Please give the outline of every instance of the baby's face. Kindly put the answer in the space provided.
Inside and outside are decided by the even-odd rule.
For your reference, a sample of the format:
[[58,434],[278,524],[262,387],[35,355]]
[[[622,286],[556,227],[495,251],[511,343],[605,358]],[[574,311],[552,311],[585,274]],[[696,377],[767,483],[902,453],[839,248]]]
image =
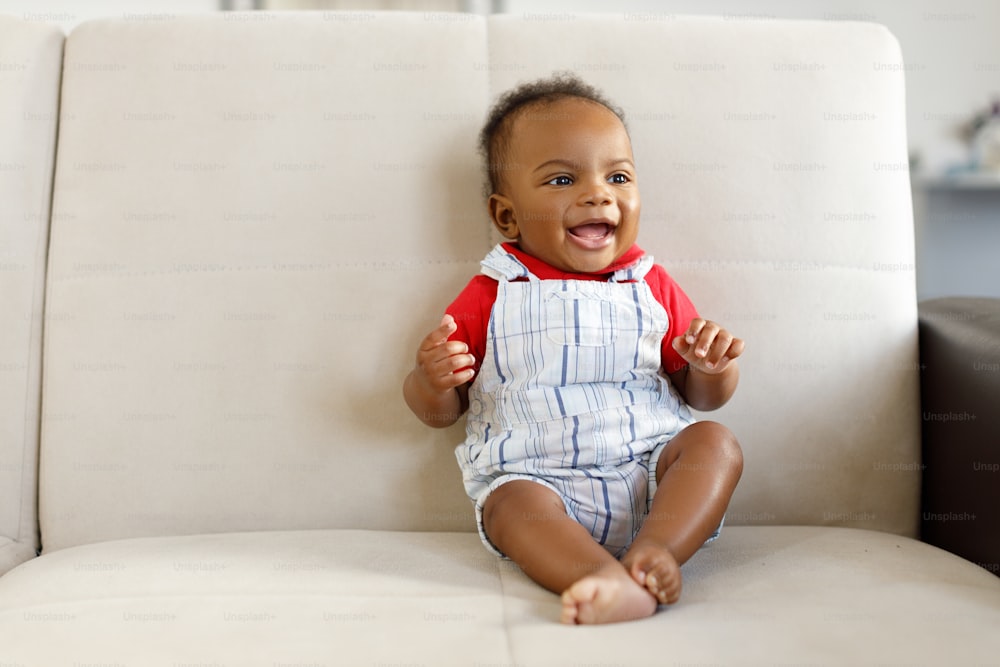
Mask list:
[[638,231],[640,200],[630,140],[624,126],[615,114],[601,105],[577,98],[568,98],[551,104],[529,107],[513,120],[507,168],[503,173],[501,191],[490,198],[491,217],[505,238],[518,240],[521,249],[559,269],[574,272],[600,272],[624,254],[635,242]]

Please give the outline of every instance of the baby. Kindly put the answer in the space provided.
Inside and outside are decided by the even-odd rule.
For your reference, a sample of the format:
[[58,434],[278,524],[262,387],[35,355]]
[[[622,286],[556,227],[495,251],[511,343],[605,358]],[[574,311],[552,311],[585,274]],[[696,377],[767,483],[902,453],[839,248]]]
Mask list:
[[709,411],[724,405],[735,391],[744,343],[714,322],[699,318],[693,305],[668,274],[636,245],[640,208],[637,173],[623,115],[596,90],[571,75],[558,75],[509,90],[494,106],[480,136],[489,176],[488,211],[493,224],[508,241],[495,247],[482,262],[482,275],[475,276],[447,310],[439,326],[420,342],[415,367],[404,380],[404,397],[415,414],[429,426],[447,427],[467,413],[467,439],[455,449],[467,492],[474,502],[480,536],[488,549],[513,560],[533,580],[561,596],[564,623],[606,623],[642,618],[678,600],[681,590],[680,566],[719,532],[729,500],[742,473],[742,453],[735,436],[720,423],[693,420],[688,408]]

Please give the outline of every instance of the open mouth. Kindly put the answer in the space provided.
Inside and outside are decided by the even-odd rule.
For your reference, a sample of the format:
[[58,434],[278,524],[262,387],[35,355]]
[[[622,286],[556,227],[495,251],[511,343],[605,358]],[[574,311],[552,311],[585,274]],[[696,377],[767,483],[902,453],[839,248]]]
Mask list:
[[572,228],[568,230],[570,234],[579,238],[586,239],[597,239],[602,238],[610,234],[613,229],[612,224],[601,222],[587,223]]
[[585,248],[592,249],[600,248],[607,244],[612,239],[616,226],[609,222],[603,221],[590,221],[568,229],[568,235],[579,245]]

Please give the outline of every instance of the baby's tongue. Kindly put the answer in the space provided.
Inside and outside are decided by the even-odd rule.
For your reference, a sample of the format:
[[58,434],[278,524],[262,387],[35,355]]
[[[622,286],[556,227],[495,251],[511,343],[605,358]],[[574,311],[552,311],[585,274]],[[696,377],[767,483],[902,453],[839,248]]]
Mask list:
[[570,231],[573,235],[584,238],[598,238],[607,234],[608,230],[608,225],[605,223],[589,223],[572,228]]

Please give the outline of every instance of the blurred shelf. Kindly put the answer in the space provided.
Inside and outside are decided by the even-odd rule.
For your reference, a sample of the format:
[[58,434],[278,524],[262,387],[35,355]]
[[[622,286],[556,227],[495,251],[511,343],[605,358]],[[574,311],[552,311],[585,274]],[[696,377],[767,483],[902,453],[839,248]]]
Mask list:
[[970,172],[951,176],[944,175],[928,176],[917,176],[914,180],[914,184],[928,190],[957,191],[995,191],[1000,192],[1000,172]]

